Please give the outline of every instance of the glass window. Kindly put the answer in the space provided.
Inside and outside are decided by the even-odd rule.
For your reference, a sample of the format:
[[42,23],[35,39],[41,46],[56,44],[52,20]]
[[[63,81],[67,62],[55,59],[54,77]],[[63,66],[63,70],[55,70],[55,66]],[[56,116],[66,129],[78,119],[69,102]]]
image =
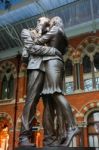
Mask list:
[[94,68],[95,72],[99,71],[99,53],[96,53],[94,57],[94,64],[95,70]]
[[67,82],[66,85],[66,93],[68,94],[72,94],[74,90],[74,87],[73,82]]
[[13,98],[14,94],[14,78],[12,74],[10,74],[12,73],[8,71],[10,70],[7,70],[3,78],[1,85],[1,100],[5,99],[9,99]]
[[8,85],[6,76],[4,76],[2,82],[2,88],[1,92],[2,90],[1,95],[1,99],[6,99],[7,97],[7,85],[8,87],[7,83]]
[[9,80],[8,83],[8,89],[7,98],[9,99],[13,97],[14,89],[14,80],[13,75],[11,75]]
[[97,77],[96,80],[96,89],[99,90],[99,77]]
[[66,71],[66,76],[71,76],[73,74],[73,70],[72,61],[68,59],[65,64],[65,71],[66,69],[65,73]]
[[93,90],[93,86],[92,79],[88,79],[84,80],[84,89],[86,92],[91,91]]
[[99,112],[95,112],[91,114],[90,114],[88,118],[88,135],[89,143],[89,147],[99,147]]
[[83,59],[83,67],[84,73],[90,73],[91,71],[91,65],[90,58],[87,56],[86,55]]

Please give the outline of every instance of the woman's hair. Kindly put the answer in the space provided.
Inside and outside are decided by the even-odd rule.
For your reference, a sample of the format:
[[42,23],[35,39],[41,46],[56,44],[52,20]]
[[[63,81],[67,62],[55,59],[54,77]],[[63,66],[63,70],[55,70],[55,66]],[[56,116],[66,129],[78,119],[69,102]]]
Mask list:
[[55,17],[53,17],[50,22],[51,25],[52,23],[52,27],[54,25],[61,27],[63,30],[64,28],[63,20],[58,16]]

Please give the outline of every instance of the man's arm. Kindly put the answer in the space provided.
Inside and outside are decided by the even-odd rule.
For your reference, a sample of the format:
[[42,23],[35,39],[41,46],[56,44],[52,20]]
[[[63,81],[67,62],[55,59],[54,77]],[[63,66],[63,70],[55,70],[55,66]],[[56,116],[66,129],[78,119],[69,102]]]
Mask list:
[[37,45],[33,45],[28,51],[30,52],[28,53],[38,56],[53,56],[57,55],[61,57],[62,55],[61,54],[56,48],[47,46]]
[[34,41],[35,44],[39,45],[43,45],[49,42],[52,38],[58,31],[58,27],[54,26],[50,29],[50,31],[43,35],[39,38],[38,38],[35,40]]

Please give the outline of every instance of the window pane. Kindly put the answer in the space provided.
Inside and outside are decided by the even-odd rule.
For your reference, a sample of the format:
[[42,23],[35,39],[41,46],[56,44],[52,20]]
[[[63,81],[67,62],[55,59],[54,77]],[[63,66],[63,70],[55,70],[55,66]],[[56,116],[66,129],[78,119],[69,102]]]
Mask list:
[[8,85],[6,76],[4,76],[2,83],[2,90],[1,95],[2,93],[1,98],[3,99],[7,99],[7,87]]
[[99,71],[99,53],[96,53],[94,57],[94,61],[95,71]]
[[89,123],[93,123],[94,122],[99,121],[99,112],[96,112],[92,113],[90,116],[89,114],[88,121]]
[[93,112],[95,113],[91,113],[88,118],[88,127],[89,141],[89,147],[99,147],[99,112]]
[[7,98],[9,99],[13,97],[14,87],[14,79],[12,74],[11,76],[8,83],[8,89]]
[[87,93],[87,91],[92,91],[93,90],[93,86],[92,79],[87,79],[85,80],[84,81],[84,89]]
[[66,76],[71,76],[73,71],[72,61],[68,59],[65,64],[65,71],[66,69],[65,73],[66,71]]
[[90,58],[87,56],[86,55],[83,59],[83,67],[84,73],[88,73],[91,72],[91,65]]
[[93,147],[94,143],[93,145],[93,136],[89,136],[89,146],[92,147]]
[[96,89],[99,90],[99,77],[97,77],[96,80]]
[[73,82],[67,82],[66,85],[66,93],[69,94],[73,93],[74,89],[74,87]]
[[99,146],[98,143],[99,145],[98,140],[98,136],[96,136],[98,135],[94,136],[94,147],[98,147]]

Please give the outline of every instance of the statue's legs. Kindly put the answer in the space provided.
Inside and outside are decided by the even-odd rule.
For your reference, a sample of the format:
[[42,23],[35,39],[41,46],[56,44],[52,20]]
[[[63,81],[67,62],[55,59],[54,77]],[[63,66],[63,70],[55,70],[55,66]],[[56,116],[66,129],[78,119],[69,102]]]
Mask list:
[[68,121],[68,126],[69,124],[67,136],[65,141],[63,142],[67,142],[65,144],[67,147],[75,134],[79,133],[79,130],[77,126],[76,127],[76,123],[73,115],[72,110],[70,105],[66,99],[63,94],[59,93],[54,93],[53,96],[53,98],[56,102],[57,103],[60,105],[61,111],[62,109],[64,116],[63,114],[64,118],[66,118]]
[[[59,143],[61,144],[67,141],[67,144],[71,140],[76,130],[75,131],[76,125],[75,120],[73,115],[72,110],[70,105],[62,93],[64,92],[64,63],[61,61],[57,59],[53,59],[55,60],[50,60],[45,62],[45,80],[44,87],[42,93],[46,95],[48,95],[46,94],[52,95],[53,102],[56,103],[54,109],[56,110],[58,123],[59,128],[56,130],[58,130],[58,134],[57,136],[60,142]],[[66,122],[68,122],[69,127],[67,131],[66,132],[66,127],[64,127]],[[47,117],[45,113],[45,125],[47,121],[48,123],[48,114]],[[48,125],[49,127],[53,125],[49,125],[50,124],[50,120],[48,124]],[[54,147],[54,142],[50,145],[53,145]],[[49,98],[49,102],[50,104],[50,100]],[[48,129],[50,128],[46,128],[46,130]],[[48,133],[47,131],[44,133]],[[54,133],[53,129],[52,132]],[[68,139],[69,139],[68,142],[67,139]],[[64,138],[65,135],[65,140]],[[69,133],[66,133],[67,132]]]
[[59,105],[57,104],[56,103],[52,97],[51,95],[47,95],[43,97],[44,107],[43,119],[44,135],[44,142],[43,140],[44,146],[47,146],[51,144],[55,145],[59,145],[62,140],[65,140],[66,134],[66,129],[65,124],[66,122],[63,116],[63,114]]
[[27,140],[31,133],[32,121],[33,121],[36,110],[36,108],[40,95],[41,91],[43,87],[43,85],[44,73],[42,71],[38,70],[29,70],[28,79],[27,94],[25,105],[23,111],[22,118],[22,122],[20,136],[20,143],[25,143],[22,141],[25,141],[25,138]]
[[[63,91],[63,87],[64,87],[63,83],[64,77],[64,65],[62,61],[55,59],[54,60],[50,60],[45,62],[45,79],[43,91],[42,92],[44,96],[45,94],[45,105],[43,121],[44,131],[44,145],[48,145],[52,143],[54,144],[52,145],[59,145],[60,141],[62,141],[66,135],[66,131],[64,118],[63,116],[62,109],[61,109],[59,104],[52,98],[53,93],[57,92],[62,93]],[[55,120],[56,118],[56,123],[57,129],[54,128],[55,124]],[[48,102],[46,104],[46,98]],[[54,142],[54,139],[58,140]],[[51,106],[53,105],[54,107]],[[48,110],[49,108],[49,112]],[[56,111],[56,115],[55,113]],[[53,117],[54,115],[54,119]]]
[[67,118],[69,126],[69,127],[73,128],[72,127],[76,126],[75,120],[73,114],[72,110],[70,105],[66,99],[63,94],[59,93],[55,93],[54,95],[53,93],[53,97],[56,102],[56,104],[57,102],[63,112],[63,116],[64,115],[63,117],[66,119]]

